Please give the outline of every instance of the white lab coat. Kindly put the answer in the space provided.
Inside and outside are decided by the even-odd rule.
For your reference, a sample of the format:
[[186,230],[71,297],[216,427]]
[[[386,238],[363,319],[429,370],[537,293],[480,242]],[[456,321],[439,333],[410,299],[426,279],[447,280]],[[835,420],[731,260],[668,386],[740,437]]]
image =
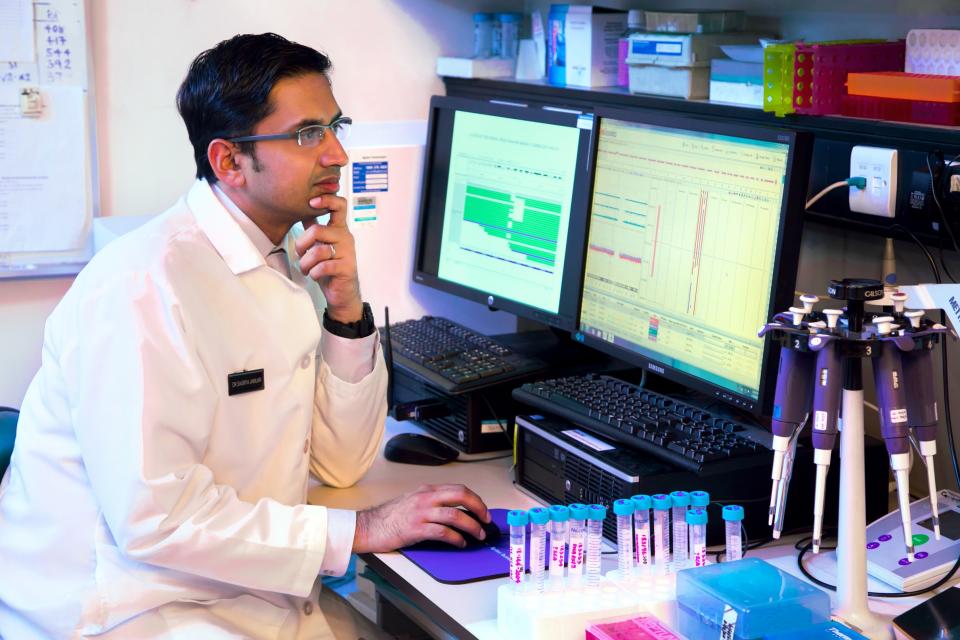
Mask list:
[[[165,637],[209,637],[200,625],[212,623],[224,627],[215,637],[274,638],[296,626],[288,616],[300,616],[300,637],[322,636],[328,630],[319,612],[304,604],[323,562],[329,515],[325,507],[305,505],[310,470],[331,486],[355,483],[374,461],[384,432],[386,372],[378,347],[374,371],[353,385],[335,377],[320,356],[321,327],[309,287],[295,267],[290,281],[269,267],[205,182],[200,181],[168,212],[102,250],[79,276],[46,323],[41,366],[24,399],[12,465],[0,488],[0,637],[9,638],[131,637],[123,631],[146,620]],[[258,369],[264,369],[264,390],[229,396],[227,374]]]

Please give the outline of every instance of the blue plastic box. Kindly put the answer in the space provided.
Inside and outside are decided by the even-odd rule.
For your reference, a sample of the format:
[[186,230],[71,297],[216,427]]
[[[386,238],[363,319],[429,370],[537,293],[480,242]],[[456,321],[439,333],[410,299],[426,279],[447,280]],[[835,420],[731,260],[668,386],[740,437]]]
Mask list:
[[830,604],[828,595],[819,589],[759,559],[747,558],[738,561],[679,571],[677,579],[678,623],[680,633],[691,640],[715,640],[720,637],[749,640],[762,638],[774,634],[808,629],[813,625],[829,621]]
[[830,622],[812,626],[803,630],[776,634],[770,636],[765,640],[868,640],[866,637],[854,631],[848,627],[838,622]]

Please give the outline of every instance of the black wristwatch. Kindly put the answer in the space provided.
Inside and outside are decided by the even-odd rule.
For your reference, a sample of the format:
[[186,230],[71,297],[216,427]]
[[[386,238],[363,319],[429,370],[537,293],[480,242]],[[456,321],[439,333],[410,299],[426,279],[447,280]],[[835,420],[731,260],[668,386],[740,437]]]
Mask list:
[[362,316],[360,320],[348,323],[343,323],[330,318],[326,310],[324,310],[323,319],[323,327],[332,334],[343,338],[354,339],[364,338],[373,334],[376,328],[374,318],[371,307],[368,303],[364,302],[362,306]]

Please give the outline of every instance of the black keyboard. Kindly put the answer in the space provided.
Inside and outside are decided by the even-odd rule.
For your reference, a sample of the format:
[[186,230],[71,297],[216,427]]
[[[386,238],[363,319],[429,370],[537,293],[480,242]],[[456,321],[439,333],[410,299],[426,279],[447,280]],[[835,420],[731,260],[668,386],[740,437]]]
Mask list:
[[760,428],[743,424],[611,377],[591,374],[527,383],[512,392],[515,399],[546,413],[563,418],[615,441],[644,452],[685,469],[704,474],[727,471],[757,464],[769,464],[772,459],[770,434]]
[[541,361],[518,354],[505,345],[454,322],[440,317],[425,316],[421,319],[404,321],[390,326],[390,335],[394,365],[405,368],[450,394],[477,389],[545,370],[545,364]]

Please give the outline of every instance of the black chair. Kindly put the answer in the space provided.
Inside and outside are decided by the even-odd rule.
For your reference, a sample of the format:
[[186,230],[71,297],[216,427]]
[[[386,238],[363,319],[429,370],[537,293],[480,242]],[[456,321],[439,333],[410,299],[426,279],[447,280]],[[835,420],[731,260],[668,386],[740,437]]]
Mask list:
[[17,424],[19,416],[19,410],[9,407],[0,407],[0,478],[4,474],[9,463],[15,442]]

